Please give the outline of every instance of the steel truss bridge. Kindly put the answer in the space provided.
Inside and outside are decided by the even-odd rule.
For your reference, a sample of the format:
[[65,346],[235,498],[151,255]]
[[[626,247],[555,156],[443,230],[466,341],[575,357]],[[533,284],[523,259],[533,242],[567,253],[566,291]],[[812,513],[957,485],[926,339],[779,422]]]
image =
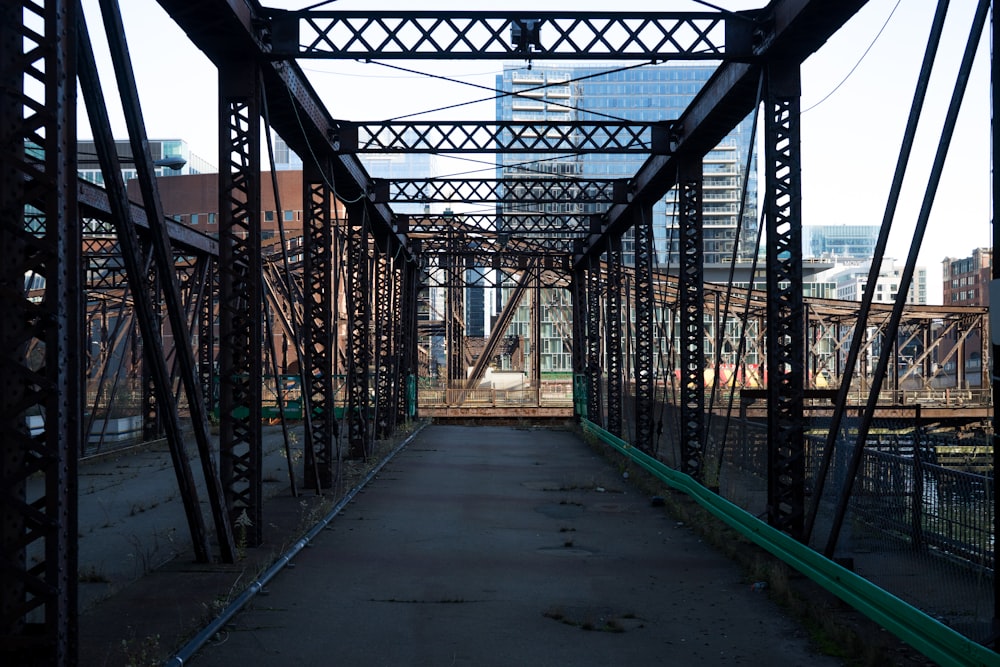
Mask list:
[[[306,484],[318,490],[334,483],[341,439],[348,457],[361,457],[413,414],[412,383],[428,360],[417,333],[432,327],[447,340],[447,387],[460,405],[475,388],[523,297],[533,300],[532,340],[538,341],[541,286],[561,288],[572,304],[562,326],[573,354],[575,413],[620,436],[627,421],[633,448],[654,451],[655,409],[670,375],[680,416],[680,470],[701,481],[705,477],[706,417],[712,408],[704,370],[750,355],[758,359],[768,418],[768,523],[802,541],[811,529],[804,482],[804,408],[822,377],[836,405],[833,425],[849,404],[871,415],[881,404],[907,402],[899,393],[935,390],[933,359],[956,359],[962,345],[982,345],[981,359],[997,358],[988,341],[985,309],[902,306],[809,299],[803,295],[800,140],[800,64],[865,5],[865,0],[774,0],[757,11],[667,13],[277,11],[255,2],[159,0],[160,5],[219,69],[219,237],[211,238],[165,218],[146,145],[147,138],[116,0],[100,2],[129,129],[143,201],[131,204],[126,195],[88,29],[76,0],[24,0],[0,3],[0,249],[0,431],[3,435],[2,653],[11,663],[74,664],[77,641],[75,495],[78,458],[118,400],[139,412],[145,438],[167,438],[197,560],[235,560],[233,521],[245,516],[250,546],[262,540],[261,425],[271,402],[280,417],[289,409],[277,384],[290,356],[299,367],[298,416],[305,422]],[[296,62],[304,58],[352,59],[713,60],[722,64],[682,115],[655,123],[352,122],[332,117]],[[758,110],[763,131],[765,292],[704,283],[702,159],[738,122]],[[632,178],[604,181],[559,178],[380,180],[369,177],[356,155],[367,152],[500,153],[638,153],[648,157]],[[264,128],[276,131],[305,162],[302,189],[304,238],[294,253],[261,242],[261,193],[267,186],[260,138]],[[470,271],[485,279],[502,273],[513,294],[478,359],[466,359],[464,297]],[[681,263],[670,273],[656,267],[651,207],[671,190],[677,193]],[[104,189],[80,182],[75,172],[79,84],[104,173]],[[395,215],[393,203],[462,201],[507,205],[496,215]],[[447,296],[441,316],[417,320],[424,289],[442,287]],[[903,368],[891,351],[916,341],[920,353]],[[206,481],[211,526],[201,514],[195,475]],[[736,352],[724,332],[732,322],[750,332]],[[540,214],[529,207],[571,203],[579,213]],[[976,43],[991,3],[981,1],[969,43]],[[182,438],[187,419],[197,451],[193,470]],[[628,231],[634,240],[634,262],[624,264],[621,239]],[[219,459],[213,457],[209,423],[218,420]],[[31,478],[43,480],[40,496],[27,492]],[[988,390],[991,375],[985,367],[975,380]],[[664,362],[662,345],[676,339],[676,348]],[[132,383],[126,399],[117,386],[124,376]]]

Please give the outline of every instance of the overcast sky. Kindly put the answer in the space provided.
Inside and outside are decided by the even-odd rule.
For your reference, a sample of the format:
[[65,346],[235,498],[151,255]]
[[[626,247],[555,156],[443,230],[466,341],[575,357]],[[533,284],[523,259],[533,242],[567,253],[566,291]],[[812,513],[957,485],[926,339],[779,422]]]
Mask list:
[[[931,0],[871,0],[850,23],[802,66],[803,224],[880,223],[935,5]],[[180,138],[186,140],[194,153],[217,165],[216,70],[152,0],[130,0],[121,3],[149,138]],[[928,268],[932,302],[940,299],[940,262],[945,256],[964,257],[975,247],[992,245],[990,221],[989,29],[987,25],[919,262]],[[486,91],[399,72],[377,64],[313,60],[300,62],[333,116],[350,120],[378,120],[487,96]],[[958,66],[968,35],[974,4],[973,0],[952,1],[948,23],[890,245],[890,254],[902,262],[906,256]],[[440,74],[491,87],[502,62],[388,61],[420,71]],[[607,11],[606,1],[578,0],[574,2],[505,0],[504,10],[538,10]],[[83,0],[106,91],[114,90],[96,0]],[[706,8],[692,0],[620,1],[614,4],[618,10],[700,11]],[[413,2],[342,0],[326,5],[328,9],[382,11],[413,9]],[[492,120],[495,106],[491,101],[439,114],[441,120]],[[421,10],[494,9],[493,3],[435,2],[420,5]],[[760,7],[764,2],[717,0],[713,3],[730,10]],[[127,136],[119,106],[109,103],[116,136]],[[313,0],[274,1],[263,4],[288,9],[310,6]],[[90,137],[89,125],[81,104],[79,136]]]

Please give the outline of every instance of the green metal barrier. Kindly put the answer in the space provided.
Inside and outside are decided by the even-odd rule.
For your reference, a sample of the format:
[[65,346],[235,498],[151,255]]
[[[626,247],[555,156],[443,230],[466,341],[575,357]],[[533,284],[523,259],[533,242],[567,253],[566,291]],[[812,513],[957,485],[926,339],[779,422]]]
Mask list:
[[587,420],[581,420],[583,428],[638,464],[666,484],[689,495],[704,508],[745,537],[805,575],[929,658],[943,666],[982,667],[1000,665],[1000,655],[942,624],[921,611],[763,522],[736,505],[707,489],[688,475],[672,469]]

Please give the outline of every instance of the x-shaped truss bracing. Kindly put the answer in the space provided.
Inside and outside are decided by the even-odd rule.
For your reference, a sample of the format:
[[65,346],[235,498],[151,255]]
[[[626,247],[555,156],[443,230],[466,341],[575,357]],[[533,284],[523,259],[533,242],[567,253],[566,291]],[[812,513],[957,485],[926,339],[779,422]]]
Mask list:
[[503,153],[509,154],[566,153],[578,154],[587,153],[619,154],[630,153],[665,155],[670,153],[671,122],[645,123],[626,121],[603,120],[599,122],[582,121],[528,122],[513,121],[457,122],[446,121],[426,122],[391,121],[362,123],[341,122],[335,142],[340,151],[347,153]]
[[455,202],[478,203],[543,204],[564,203],[609,204],[626,202],[628,183],[626,179],[593,180],[589,179],[570,180],[535,178],[509,178],[503,179],[402,179],[391,180],[373,179],[376,203],[404,202],[411,203],[446,203]]
[[752,22],[734,13],[688,12],[659,13],[651,12],[520,12],[516,14],[493,12],[450,12],[418,11],[376,15],[369,11],[306,11],[272,13],[272,57],[286,58],[367,59],[377,58],[434,59],[506,59],[511,58],[649,60],[683,59],[688,60],[718,59],[750,56]]

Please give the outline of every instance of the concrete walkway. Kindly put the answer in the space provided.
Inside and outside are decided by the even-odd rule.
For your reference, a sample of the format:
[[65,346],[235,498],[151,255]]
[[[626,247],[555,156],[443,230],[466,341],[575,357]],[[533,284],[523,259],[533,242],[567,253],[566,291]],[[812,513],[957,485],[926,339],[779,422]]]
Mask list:
[[495,427],[432,426],[423,430],[319,537],[231,625],[193,659],[195,665],[505,666],[536,665],[840,665],[840,661],[814,653],[803,631],[762,594],[753,591],[737,567],[623,481],[620,473],[570,432]]

